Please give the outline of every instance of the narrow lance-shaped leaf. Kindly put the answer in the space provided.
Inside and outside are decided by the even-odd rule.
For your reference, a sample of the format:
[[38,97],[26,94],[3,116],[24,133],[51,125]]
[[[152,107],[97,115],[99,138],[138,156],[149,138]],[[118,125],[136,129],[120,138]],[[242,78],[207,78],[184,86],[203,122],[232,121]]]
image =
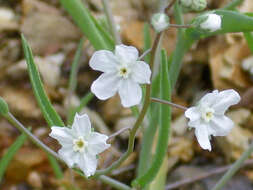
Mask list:
[[32,52],[23,35],[22,36],[22,43],[26,61],[29,75],[32,86],[36,99],[43,114],[49,126],[55,126],[53,125],[60,126],[64,126],[64,124],[60,117],[55,110],[52,105],[48,98],[44,89],[43,86],[42,82],[40,78],[40,75],[34,61],[33,57]]
[[16,153],[21,147],[24,143],[27,138],[28,137],[24,134],[23,134],[19,136],[16,140],[8,149],[6,153],[5,153],[0,161],[0,182],[1,182],[5,172],[10,162],[13,158]]
[[[48,98],[44,89],[43,86],[41,79],[33,58],[32,52],[30,48],[23,35],[21,35],[22,39],[22,44],[26,60],[29,75],[33,90],[34,93],[37,101],[45,119],[50,127],[55,125],[56,126],[64,126],[64,124],[60,117],[55,110],[52,105]],[[55,158],[50,155],[48,155],[49,160],[57,178],[62,178],[63,176],[61,169]]]
[[108,35],[107,35],[97,28],[98,23],[95,23],[93,18],[91,16],[88,9],[84,6],[80,0],[59,0],[62,5],[68,12],[72,17],[73,19],[80,28],[85,35],[89,40],[93,46],[96,50],[105,49],[111,50],[114,48],[113,43],[111,43],[108,39]]
[[[156,152],[154,158],[150,167],[146,173],[142,176],[133,181],[133,185],[138,187],[139,186],[143,188],[144,187],[152,181],[156,176],[162,164],[167,152],[169,136],[170,136],[170,128],[171,114],[171,110],[169,106],[162,104],[160,106],[160,124],[159,129],[158,140],[156,148]],[[171,97],[171,83],[169,79],[168,64],[166,52],[165,50],[162,50],[161,62],[160,79],[160,93],[161,99],[168,101],[170,101]]]

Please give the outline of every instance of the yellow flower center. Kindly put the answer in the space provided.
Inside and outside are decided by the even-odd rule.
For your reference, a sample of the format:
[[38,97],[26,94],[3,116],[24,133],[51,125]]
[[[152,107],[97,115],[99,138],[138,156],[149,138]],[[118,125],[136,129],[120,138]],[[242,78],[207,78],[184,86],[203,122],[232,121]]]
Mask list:
[[83,152],[87,144],[85,140],[84,141],[83,137],[78,137],[78,138],[73,140],[73,147],[74,151]]
[[202,119],[204,119],[204,121],[209,122],[213,117],[214,113],[214,109],[210,108],[205,108],[202,113]]

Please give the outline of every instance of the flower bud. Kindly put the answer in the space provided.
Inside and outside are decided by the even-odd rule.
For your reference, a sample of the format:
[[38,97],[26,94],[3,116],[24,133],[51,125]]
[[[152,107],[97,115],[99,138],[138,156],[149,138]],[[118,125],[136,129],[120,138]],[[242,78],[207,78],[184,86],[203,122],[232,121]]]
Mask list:
[[206,0],[182,0],[180,1],[184,9],[186,10],[201,11],[205,9],[207,5],[207,4]]
[[8,114],[9,110],[8,105],[3,98],[0,97],[0,115],[3,115],[4,116]]
[[158,14],[154,14],[151,20],[151,23],[155,30],[155,31],[159,33],[160,32],[166,29],[170,26],[170,20],[168,16],[166,14],[162,13],[156,13]]
[[205,16],[207,18],[202,22],[200,24],[200,28],[206,30],[211,31],[209,32],[214,32],[220,29],[221,29],[222,24],[222,20],[221,16],[213,13],[212,13],[210,14],[209,14]]
[[205,9],[207,5],[207,4],[206,0],[193,0],[192,3],[191,8],[195,11],[201,11]]

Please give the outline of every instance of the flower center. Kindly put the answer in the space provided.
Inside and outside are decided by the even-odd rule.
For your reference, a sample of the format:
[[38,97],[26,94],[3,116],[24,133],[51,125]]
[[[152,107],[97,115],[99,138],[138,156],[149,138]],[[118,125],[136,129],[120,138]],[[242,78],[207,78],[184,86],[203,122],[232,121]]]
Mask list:
[[202,112],[202,119],[204,119],[204,121],[208,122],[213,118],[214,110],[215,109],[209,108],[205,108]]
[[123,66],[119,68],[119,73],[118,73],[120,77],[122,77],[126,79],[127,78],[128,78],[130,72],[129,68],[125,67],[127,66]]
[[75,152],[83,152],[85,147],[87,146],[87,142],[82,138],[84,137],[78,137],[78,138],[73,140],[73,145],[74,143],[73,148]]

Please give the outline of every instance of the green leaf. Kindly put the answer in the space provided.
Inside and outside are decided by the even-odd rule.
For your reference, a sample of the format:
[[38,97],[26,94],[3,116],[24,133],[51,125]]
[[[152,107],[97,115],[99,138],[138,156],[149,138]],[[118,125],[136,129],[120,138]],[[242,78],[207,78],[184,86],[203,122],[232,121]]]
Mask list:
[[3,115],[4,116],[8,114],[9,110],[8,105],[4,99],[0,97],[0,115]]
[[[79,43],[72,65],[71,69],[69,82],[68,89],[68,98],[70,99],[72,95],[75,91],[77,86],[77,76],[79,68],[79,63],[81,55],[82,48],[83,46],[84,38],[82,38]],[[73,109],[72,109],[71,105],[68,105],[68,110],[67,121],[71,120],[72,114]],[[68,103],[70,103],[69,101]]]
[[253,36],[251,32],[246,32],[245,31],[244,36],[250,49],[252,54],[253,54]]
[[72,17],[73,19],[80,28],[85,35],[89,40],[93,46],[96,50],[104,49],[113,50],[114,46],[113,42],[109,39],[108,35],[103,31],[101,27],[98,27],[99,23],[93,21],[96,20],[92,17],[88,9],[82,4],[81,0],[59,0],[62,5]]
[[[253,31],[253,19],[252,17],[245,14],[240,13],[236,11],[224,10],[216,10],[211,12],[221,16],[222,18],[222,25],[221,29],[216,31],[217,32],[204,32],[197,28],[188,28],[186,31],[187,38],[190,39],[197,40],[201,38],[205,38],[211,36],[219,34],[231,33],[238,32],[249,32]],[[202,14],[201,16],[194,18],[193,22],[201,18]],[[203,13],[206,14],[208,13]]]
[[0,161],[0,182],[1,182],[5,172],[9,164],[18,150],[21,148],[27,138],[28,137],[24,134],[23,134],[19,136],[16,140],[8,149],[6,153],[5,153]]
[[[32,52],[26,40],[22,34],[21,36],[22,40],[22,44],[24,52],[28,70],[29,75],[33,90],[34,93],[37,101],[45,119],[50,127],[55,126],[64,126],[64,124],[60,117],[55,110],[52,105],[48,98],[44,89],[43,86],[38,70],[34,62]],[[48,158],[55,173],[57,178],[62,178],[63,176],[61,169],[56,160],[52,156],[48,155]]]
[[244,0],[234,0],[230,2],[228,4],[221,9],[225,10],[233,10],[234,9],[241,4]]
[[[150,25],[147,23],[145,23],[144,26],[144,32],[143,30],[144,36],[144,46],[143,50],[144,52],[151,48],[152,44],[151,39],[150,29]],[[149,54],[145,56],[145,59],[144,57],[145,62],[149,63],[150,61],[150,57],[151,55]]]
[[[171,115],[171,111],[170,107],[164,104],[160,104],[160,122],[158,140],[156,148],[156,152],[154,158],[150,167],[146,173],[132,182],[133,186],[142,187],[142,189],[146,185],[150,183],[156,176],[161,168],[162,164],[167,152],[169,136],[170,136],[170,127]],[[172,100],[171,99],[171,83],[169,79],[168,64],[167,56],[165,50],[162,50],[161,56],[160,87],[160,91],[161,99],[168,101]]]
[[60,117],[55,110],[52,105],[48,98],[44,89],[43,86],[42,82],[40,78],[40,75],[34,61],[33,57],[32,52],[24,36],[22,34],[21,36],[22,40],[22,44],[28,69],[28,71],[33,90],[34,93],[37,101],[42,112],[49,126],[64,126],[64,124]]

